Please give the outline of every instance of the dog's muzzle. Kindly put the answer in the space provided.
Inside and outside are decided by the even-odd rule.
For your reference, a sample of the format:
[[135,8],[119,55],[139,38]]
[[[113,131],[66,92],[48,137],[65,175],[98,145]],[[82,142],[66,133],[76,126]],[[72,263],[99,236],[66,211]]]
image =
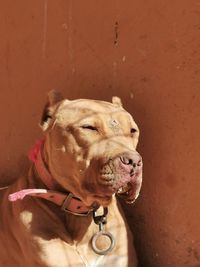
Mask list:
[[108,184],[110,189],[115,193],[122,198],[128,203],[133,203],[139,194],[142,182],[142,168],[143,164],[142,162],[142,158],[138,152],[134,151],[132,152],[127,152],[119,155],[113,159],[111,159],[103,166],[102,171],[101,180],[104,185]]

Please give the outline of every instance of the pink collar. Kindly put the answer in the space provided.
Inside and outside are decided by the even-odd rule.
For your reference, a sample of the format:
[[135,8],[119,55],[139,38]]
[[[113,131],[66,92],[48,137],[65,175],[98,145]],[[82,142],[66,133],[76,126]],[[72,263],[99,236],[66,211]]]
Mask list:
[[80,216],[86,216],[90,213],[96,209],[87,207],[81,200],[77,198],[71,193],[62,193],[54,190],[58,186],[57,184],[47,169],[43,160],[42,155],[42,148],[44,144],[44,140],[39,140],[32,149],[29,154],[29,159],[34,162],[37,171],[40,178],[49,190],[45,189],[24,189],[9,195],[9,201],[15,201],[19,199],[23,199],[26,195],[42,198],[48,200],[61,207],[62,210],[69,213]]

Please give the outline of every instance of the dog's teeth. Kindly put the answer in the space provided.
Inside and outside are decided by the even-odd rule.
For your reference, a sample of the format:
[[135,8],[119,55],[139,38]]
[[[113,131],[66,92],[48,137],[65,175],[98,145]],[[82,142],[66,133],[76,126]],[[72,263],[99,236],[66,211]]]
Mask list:
[[119,194],[123,192],[123,187],[120,187],[118,190],[118,192]]
[[127,184],[125,185],[120,187],[117,191],[118,194],[126,194],[129,190],[129,185]]

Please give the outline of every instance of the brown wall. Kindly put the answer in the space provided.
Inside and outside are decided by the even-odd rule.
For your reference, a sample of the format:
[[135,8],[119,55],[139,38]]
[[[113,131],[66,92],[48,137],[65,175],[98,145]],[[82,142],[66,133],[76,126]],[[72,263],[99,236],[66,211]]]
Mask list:
[[113,94],[121,97],[125,106],[133,115],[142,130],[139,149],[144,159],[144,181],[141,196],[134,207],[126,207],[131,226],[136,236],[136,245],[142,267],[200,267],[200,261],[200,181],[199,142],[200,124],[200,92],[200,2],[196,0],[176,0],[172,1],[156,0],[105,0],[98,1],[90,0],[81,1],[59,0],[8,0],[0,2],[0,103],[1,125],[0,138],[1,142],[0,169],[2,184],[12,181],[27,164],[26,153],[29,148],[40,135],[38,124],[47,93],[51,89],[57,89],[70,99],[83,97],[110,100]]

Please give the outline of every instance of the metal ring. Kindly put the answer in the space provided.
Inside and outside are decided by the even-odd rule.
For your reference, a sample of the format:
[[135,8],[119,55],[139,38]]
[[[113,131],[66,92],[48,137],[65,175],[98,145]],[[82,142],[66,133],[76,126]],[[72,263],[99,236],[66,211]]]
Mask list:
[[[92,240],[92,244],[91,242],[92,248],[94,251],[96,253],[100,255],[105,255],[112,251],[112,249],[113,249],[115,245],[115,241],[113,235],[110,233],[105,231],[101,231],[93,235]],[[110,246],[108,248],[104,249],[101,249],[103,250],[97,248],[96,244],[97,240],[100,236],[101,236],[103,235],[109,238],[110,240]]]

